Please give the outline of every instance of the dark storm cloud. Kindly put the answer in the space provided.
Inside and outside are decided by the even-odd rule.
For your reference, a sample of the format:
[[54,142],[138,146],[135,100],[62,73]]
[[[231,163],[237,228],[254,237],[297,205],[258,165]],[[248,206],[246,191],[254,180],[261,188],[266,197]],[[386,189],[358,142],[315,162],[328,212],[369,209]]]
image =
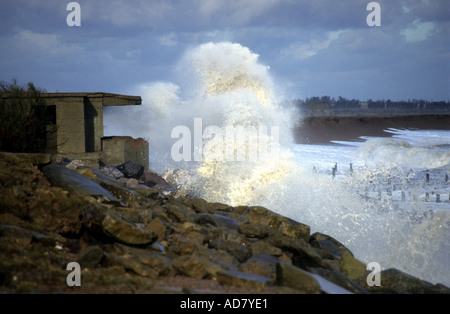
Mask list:
[[28,81],[33,79],[50,90],[65,89],[122,91],[128,87],[147,81],[169,80],[174,65],[187,48],[209,41],[233,41],[248,47],[260,56],[261,63],[271,66],[272,75],[288,80],[299,96],[321,95],[381,98],[385,97],[398,98],[419,97],[439,99],[449,98],[449,58],[448,54],[450,18],[449,0],[376,1],[381,5],[381,27],[369,27],[366,23],[368,1],[354,0],[339,1],[333,0],[312,1],[300,0],[150,0],[115,0],[77,1],[81,7],[81,27],[67,27],[66,22],[68,1],[58,0],[3,0],[0,4],[0,43],[3,48],[0,52],[0,66],[4,81],[14,77]]

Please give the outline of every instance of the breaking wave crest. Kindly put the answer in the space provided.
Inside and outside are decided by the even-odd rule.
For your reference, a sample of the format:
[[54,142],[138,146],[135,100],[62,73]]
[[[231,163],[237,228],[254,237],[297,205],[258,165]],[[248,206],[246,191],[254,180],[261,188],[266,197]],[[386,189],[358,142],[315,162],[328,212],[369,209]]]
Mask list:
[[[239,151],[243,151],[244,157],[240,160],[233,158],[209,158],[208,152],[204,150],[203,161],[197,169],[196,190],[203,198],[235,205],[248,205],[258,201],[258,197],[266,186],[283,179],[295,166],[292,153],[287,148],[286,144],[292,143],[290,121],[292,114],[278,104],[275,95],[274,86],[266,66],[259,63],[258,56],[239,44],[227,43],[209,43],[198,47],[188,52],[183,63],[192,65],[194,74],[198,83],[196,99],[201,98],[202,104],[206,106],[201,114],[204,124],[216,125],[223,130],[232,127],[239,133],[225,133],[206,140],[205,147],[213,147],[220,151],[219,156],[225,150],[230,149],[235,152],[234,158]],[[205,116],[205,112],[214,112],[214,117]],[[280,134],[268,134],[276,129]],[[258,155],[250,161],[251,153]],[[263,141],[266,145],[263,150]],[[280,139],[284,145],[280,145]],[[248,133],[243,134],[242,130]]]
[[369,139],[359,150],[359,158],[374,163],[396,164],[402,167],[406,167],[423,169],[427,169],[443,167],[450,168],[450,150],[439,145],[413,145],[406,141],[401,139],[391,138],[384,138],[380,139]]

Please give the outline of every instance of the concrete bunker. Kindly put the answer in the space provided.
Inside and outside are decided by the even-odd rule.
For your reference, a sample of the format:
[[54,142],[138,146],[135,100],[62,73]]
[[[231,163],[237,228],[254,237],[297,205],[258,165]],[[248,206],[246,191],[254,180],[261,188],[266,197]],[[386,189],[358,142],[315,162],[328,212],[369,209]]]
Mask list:
[[141,105],[142,101],[141,96],[132,96],[97,92],[95,93],[41,93],[41,97],[45,99],[48,111],[52,116],[53,121],[56,126],[56,131],[48,135],[46,152],[52,154],[54,160],[58,161],[64,158],[73,160],[78,159],[83,160],[86,165],[97,166],[100,161],[108,165],[119,164],[128,161],[140,162],[147,170],[149,165],[149,147],[148,142],[141,138],[135,139],[128,136],[104,137],[103,112],[103,106],[128,106]]

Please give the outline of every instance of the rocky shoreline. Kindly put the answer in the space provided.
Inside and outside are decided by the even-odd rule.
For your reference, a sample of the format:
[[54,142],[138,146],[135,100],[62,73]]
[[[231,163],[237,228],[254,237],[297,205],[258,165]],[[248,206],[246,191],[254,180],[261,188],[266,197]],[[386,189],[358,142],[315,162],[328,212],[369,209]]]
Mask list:
[[[147,293],[168,294],[177,293],[226,294],[233,293],[310,294],[333,293],[400,293],[417,294],[421,293],[448,294],[450,289],[442,284],[434,285],[392,268],[380,272],[381,286],[367,286],[366,279],[370,272],[365,264],[355,258],[350,250],[330,236],[319,233],[310,234],[310,227],[282,216],[264,207],[252,206],[231,206],[188,197],[170,178],[161,176],[132,163],[98,168],[85,167],[78,161],[53,164],[49,155],[0,153],[0,293]],[[70,272],[66,267],[70,262],[77,262],[81,267],[81,286],[69,286],[66,280]]]

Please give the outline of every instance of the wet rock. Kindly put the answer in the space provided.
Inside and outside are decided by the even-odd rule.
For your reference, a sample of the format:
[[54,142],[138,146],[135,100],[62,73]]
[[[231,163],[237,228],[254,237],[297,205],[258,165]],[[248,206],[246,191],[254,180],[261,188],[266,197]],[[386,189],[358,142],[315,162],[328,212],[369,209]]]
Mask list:
[[236,270],[240,263],[236,258],[224,250],[219,250],[199,245],[196,254],[205,260],[213,263],[218,265],[224,269],[229,270]]
[[209,213],[214,214],[218,211],[230,212],[233,211],[233,207],[230,206],[225,204],[219,203],[211,203],[206,201],[206,200],[198,198],[187,198],[182,201],[184,202],[186,206],[190,207],[196,211],[198,213]]
[[64,166],[67,168],[73,170],[75,170],[79,168],[84,166],[83,162],[80,160],[74,160],[70,161],[67,165]]
[[158,254],[142,254],[137,257],[139,262],[145,265],[150,267],[153,270],[158,273],[159,276],[167,276],[171,274],[172,270],[170,266],[171,262],[171,261],[168,257],[162,256]]
[[324,240],[314,240],[310,242],[310,244],[321,257],[324,258],[333,260],[341,258],[345,251],[344,251],[337,246],[332,242],[326,239],[322,239]]
[[328,280],[345,289],[353,293],[362,294],[366,294],[369,292],[365,289],[359,284],[341,273],[337,271],[332,271],[324,269],[314,269],[313,272]]
[[250,258],[244,263],[239,266],[239,270],[241,271],[250,273],[267,277],[276,282],[276,266],[279,260],[273,256],[266,254],[257,254],[259,255],[254,255]]
[[156,190],[164,197],[173,196],[171,197],[178,198],[186,196],[187,192],[187,191],[183,189],[180,185],[175,186],[163,185],[158,185],[158,184],[151,187]]
[[83,269],[84,268],[95,268],[101,261],[104,255],[104,253],[102,249],[97,245],[92,245],[94,246],[89,246],[84,248],[79,252],[78,256],[77,261]]
[[157,237],[157,241],[163,241],[165,238],[165,234],[167,229],[165,225],[159,217],[157,217],[153,219],[148,223],[147,222],[146,227],[149,228],[154,231]]
[[242,214],[248,218],[251,224],[257,224],[264,225],[268,226],[271,230],[276,231],[281,231],[285,235],[292,238],[296,239],[300,239],[309,240],[310,234],[310,226],[296,222],[294,220],[284,217],[269,210],[263,207],[256,206],[254,207],[250,207]]
[[[0,209],[5,200],[8,204],[7,211],[19,218],[24,219],[36,226],[33,229],[43,232],[47,232],[65,234],[69,233],[74,234],[78,234],[82,226],[81,214],[82,210],[86,203],[82,198],[71,194],[59,188],[44,188],[40,185],[31,191],[16,186],[11,191],[0,191]],[[15,194],[16,188],[18,194]]]
[[340,286],[319,275],[310,273],[310,275],[314,277],[320,285],[322,293],[329,294],[353,294],[351,291],[347,290]]
[[149,267],[144,265],[132,257],[127,258],[108,253],[105,253],[103,258],[102,265],[105,267],[120,266],[129,271],[131,271],[141,276],[146,277],[152,278],[154,279],[158,277],[158,273],[154,270]]
[[319,284],[315,278],[305,271],[299,268],[289,264],[283,262],[279,262],[276,267],[277,275],[277,279],[276,281],[278,285],[290,287],[300,291],[304,293],[321,293],[321,288]]
[[339,266],[342,273],[347,276],[351,279],[354,280],[361,280],[359,281],[365,280],[366,276],[366,265],[352,256],[349,252],[346,251],[342,256]]
[[317,233],[312,234],[309,240],[309,242],[314,248],[318,248],[328,253],[335,259],[340,259],[344,253],[344,252],[348,252],[353,257],[353,253],[341,243],[332,237],[321,233],[315,232]]
[[195,253],[199,250],[198,244],[183,237],[179,235],[174,235],[170,237],[168,244],[168,250],[173,253],[177,255],[191,255]]
[[203,227],[199,225],[190,222],[186,222],[180,225],[179,235],[185,239],[201,245],[216,237],[215,234],[217,234],[217,228]]
[[100,169],[104,174],[115,179],[119,179],[123,177],[124,176],[122,172],[115,167],[111,166],[107,166],[105,167]]
[[117,255],[117,256],[128,257],[128,258],[133,257],[135,261],[149,267],[159,275],[168,275],[173,273],[170,266],[171,263],[171,259],[165,256],[163,256],[154,251],[132,247],[126,245],[115,243],[110,253]]
[[76,169],[72,169],[74,170],[78,173],[79,173],[88,178],[92,180],[95,178],[95,174],[93,172],[90,168],[78,168]]
[[139,179],[142,175],[144,172],[144,167],[138,163],[136,162],[131,161],[127,161],[115,167],[122,172],[125,178],[132,178]]
[[165,180],[158,174],[150,170],[145,170],[141,176],[140,175],[139,180],[144,184],[150,187],[154,187],[156,185],[168,186],[171,185],[178,185],[176,184],[170,184]]
[[217,272],[217,281],[222,284],[231,286],[257,290],[262,290],[267,288],[273,285],[275,283],[272,279],[262,276],[245,272],[235,271],[230,271],[225,270]]
[[165,171],[162,177],[168,184],[173,185],[185,185],[188,181],[190,177],[190,175],[188,171],[184,169],[171,169],[166,171]]
[[432,284],[428,282],[419,279],[396,269],[388,269],[380,272],[380,287],[375,286],[371,287],[368,287],[368,291],[378,293],[387,293],[410,294],[450,294],[450,288],[440,284]]
[[241,263],[247,260],[251,255],[251,250],[246,247],[238,243],[232,241],[219,239],[214,239],[208,243],[210,248],[213,248],[219,250],[225,251],[227,252],[234,257]]
[[67,168],[57,165],[51,164],[41,169],[53,185],[63,188],[77,195],[82,196],[95,196],[104,197],[108,199],[112,202],[116,204],[120,204],[120,200],[115,197],[109,192],[98,184],[78,173]]
[[190,208],[185,206],[182,204],[169,204],[167,205],[166,206],[166,213],[168,216],[176,221],[181,223],[193,221],[192,220],[193,215],[195,215],[195,211]]
[[166,252],[166,248],[165,248],[164,244],[158,241],[155,241],[151,246],[151,247],[154,251],[158,251],[159,252],[164,253]]
[[102,223],[102,229],[106,235],[124,243],[135,245],[143,245],[152,243],[158,238],[154,231],[140,227],[135,224],[128,222],[124,220],[117,214],[111,211],[107,211],[104,216]]
[[24,240],[20,243],[41,243],[47,246],[54,246],[57,240],[51,237],[35,231],[16,226],[4,224],[0,224],[0,235],[2,236]]
[[198,279],[202,279],[206,277],[208,273],[207,267],[205,262],[199,257],[195,255],[184,255],[175,259],[172,263],[172,267],[179,272],[184,275],[186,275],[192,278]]
[[92,179],[93,181],[110,192],[114,196],[122,201],[124,201],[119,205],[123,206],[125,205],[123,202],[129,203],[136,203],[136,199],[139,197],[137,192],[131,189],[130,189],[119,183],[119,181],[105,174],[99,169],[90,168],[94,176]]
[[290,252],[292,255],[292,261],[295,265],[305,269],[320,267],[330,269],[332,269],[332,267],[326,263],[314,249],[308,245],[305,241],[301,240],[296,240],[292,238],[282,235],[277,234],[270,238],[269,240],[271,244],[280,248],[284,251]]
[[216,227],[220,227],[232,230],[237,230],[239,227],[239,223],[235,220],[231,218],[221,215],[204,213],[200,213],[193,216],[193,219],[195,223],[202,225],[211,224],[211,225]]
[[117,180],[126,186],[126,187],[131,188],[135,188],[139,186],[139,180],[138,180],[134,178],[121,178]]
[[239,227],[239,232],[245,236],[249,238],[266,238],[272,232],[270,228],[268,226],[260,224],[252,224],[246,223],[248,224],[241,224]]
[[267,254],[275,257],[279,257],[283,255],[283,250],[269,243],[268,241],[264,240],[260,240],[251,244],[250,247],[251,250],[254,255],[261,254]]

